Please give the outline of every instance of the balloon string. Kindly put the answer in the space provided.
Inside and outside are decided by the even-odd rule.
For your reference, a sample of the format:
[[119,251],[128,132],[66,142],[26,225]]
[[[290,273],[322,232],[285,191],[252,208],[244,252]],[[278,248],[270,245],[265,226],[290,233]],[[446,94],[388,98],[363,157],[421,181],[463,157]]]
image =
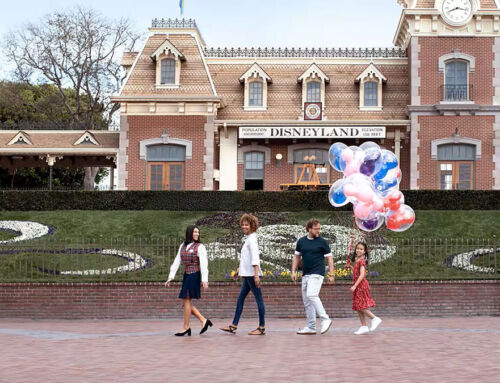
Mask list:
[[355,215],[352,215],[353,221],[353,231],[351,235],[348,251],[347,256],[346,266],[350,265],[350,256],[355,235],[354,230],[360,230],[357,227],[355,220]]

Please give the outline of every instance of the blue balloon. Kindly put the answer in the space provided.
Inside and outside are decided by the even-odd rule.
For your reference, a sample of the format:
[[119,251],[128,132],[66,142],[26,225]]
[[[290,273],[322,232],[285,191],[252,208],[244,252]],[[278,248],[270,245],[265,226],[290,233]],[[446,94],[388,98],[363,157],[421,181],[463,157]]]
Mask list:
[[380,180],[384,178],[387,174],[388,171],[398,166],[398,162],[397,158],[394,153],[384,149],[383,151],[382,149],[382,159],[381,157],[382,164],[380,170],[377,172],[372,176],[374,180]]
[[329,193],[329,201],[333,207],[340,207],[345,205],[350,202],[349,201],[345,195],[343,190],[344,180],[345,179],[340,179],[335,182],[331,187]]
[[345,170],[346,164],[342,157],[342,152],[347,146],[341,142],[337,142],[332,145],[329,150],[329,161],[332,167],[336,170],[342,172]]
[[389,177],[391,178],[387,178],[380,180],[375,181],[375,189],[379,194],[384,195],[388,193],[391,190],[398,186],[398,181],[396,177]]

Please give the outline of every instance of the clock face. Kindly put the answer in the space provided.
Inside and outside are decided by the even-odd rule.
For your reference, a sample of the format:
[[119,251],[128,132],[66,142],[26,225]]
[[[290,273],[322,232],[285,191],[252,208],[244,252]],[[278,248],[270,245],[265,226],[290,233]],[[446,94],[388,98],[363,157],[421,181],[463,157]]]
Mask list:
[[472,14],[472,5],[470,0],[444,0],[442,4],[442,13],[443,17],[449,24],[456,25],[462,24],[469,20]]

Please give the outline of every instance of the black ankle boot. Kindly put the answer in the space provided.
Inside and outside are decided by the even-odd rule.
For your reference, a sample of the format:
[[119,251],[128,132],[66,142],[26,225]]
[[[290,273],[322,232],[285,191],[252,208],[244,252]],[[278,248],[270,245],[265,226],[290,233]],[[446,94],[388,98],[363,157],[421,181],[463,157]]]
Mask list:
[[185,336],[183,335],[191,336],[191,329],[189,328],[183,332],[175,333],[175,336]]

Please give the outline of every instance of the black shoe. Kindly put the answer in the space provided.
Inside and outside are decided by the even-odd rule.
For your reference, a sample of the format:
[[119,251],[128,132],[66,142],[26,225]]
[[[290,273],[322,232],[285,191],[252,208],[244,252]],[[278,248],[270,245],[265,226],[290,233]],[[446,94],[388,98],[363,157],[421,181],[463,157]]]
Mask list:
[[191,329],[189,328],[183,332],[175,333],[175,336],[185,336],[183,335],[191,336]]
[[204,326],[203,327],[200,332],[200,335],[207,331],[208,327],[212,327],[213,325],[213,323],[208,319],[207,319]]

